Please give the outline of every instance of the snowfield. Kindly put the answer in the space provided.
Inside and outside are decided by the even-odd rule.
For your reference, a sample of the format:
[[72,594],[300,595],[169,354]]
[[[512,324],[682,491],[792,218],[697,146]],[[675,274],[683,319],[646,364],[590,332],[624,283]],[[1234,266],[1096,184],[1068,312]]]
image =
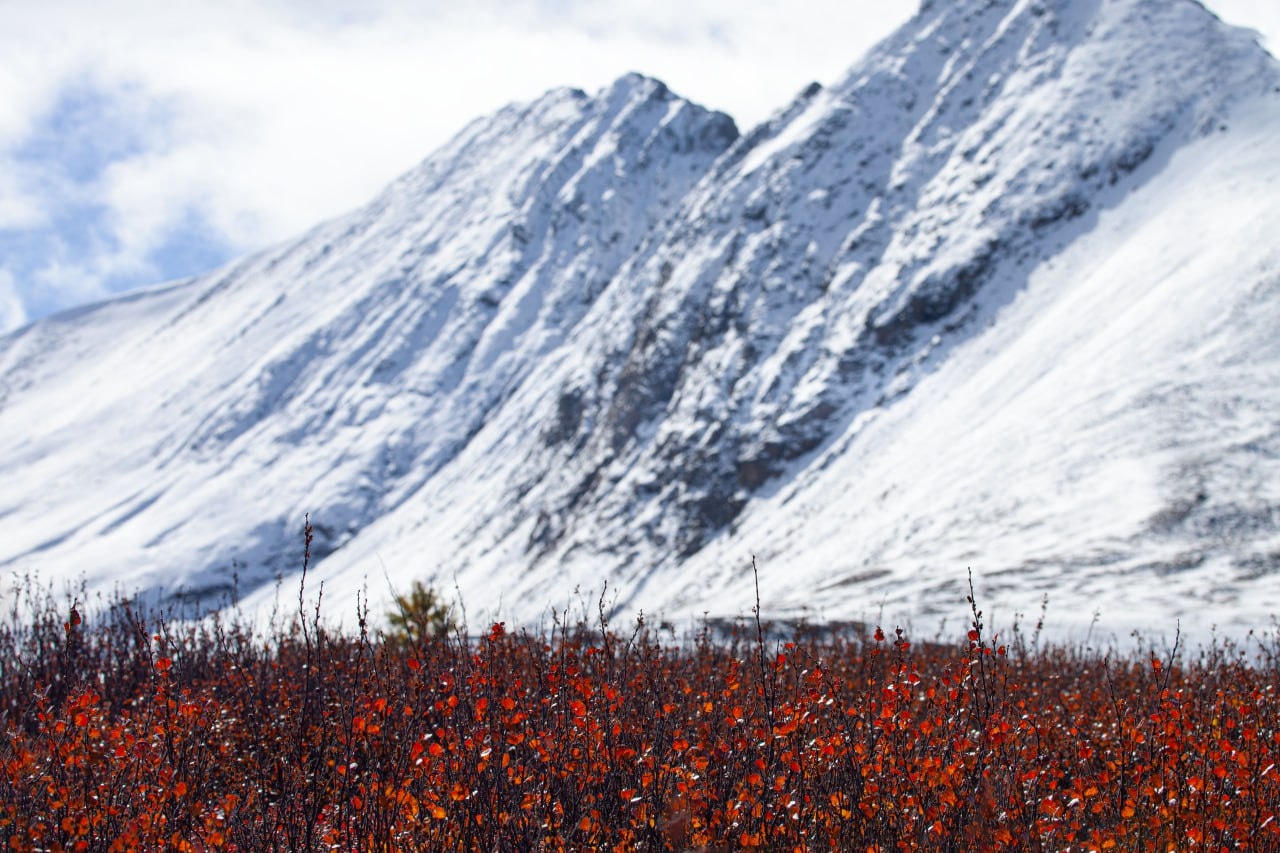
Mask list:
[[750,612],[754,554],[769,615],[818,619],[963,620],[968,567],[990,617],[1034,616],[1047,593],[1052,624],[1084,632],[1095,619],[1112,631],[1264,627],[1280,608],[1280,69],[1246,32],[1227,27],[1191,0],[1026,0],[980,4],[931,3],[830,88],[810,87],[766,123],[741,135],[730,119],[687,102],[656,81],[632,74],[594,96],[563,89],[476,122],[364,209],[217,272],[45,320],[0,339],[0,571],[109,589],[217,597],[237,579],[250,607],[266,608],[300,568],[303,514],[316,523],[313,578],[333,613],[366,589],[376,611],[417,578],[462,594],[470,614],[536,622],[607,589],[612,608],[675,620]]

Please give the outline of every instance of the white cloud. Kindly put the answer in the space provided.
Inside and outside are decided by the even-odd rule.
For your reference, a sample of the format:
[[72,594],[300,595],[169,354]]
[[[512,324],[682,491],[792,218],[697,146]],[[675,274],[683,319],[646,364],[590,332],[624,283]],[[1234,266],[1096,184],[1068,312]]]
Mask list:
[[0,268],[0,332],[11,330],[25,323],[28,319],[21,299],[18,294],[11,274],[5,268]]
[[17,167],[0,159],[0,230],[11,229],[27,229],[41,226],[47,222],[47,216],[39,199],[21,187],[17,179]]

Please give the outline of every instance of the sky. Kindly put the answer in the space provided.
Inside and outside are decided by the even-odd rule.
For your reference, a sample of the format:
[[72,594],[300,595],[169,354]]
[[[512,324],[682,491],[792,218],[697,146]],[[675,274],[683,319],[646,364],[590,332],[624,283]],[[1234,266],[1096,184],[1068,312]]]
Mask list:
[[[657,77],[683,96],[732,115],[744,131],[769,116],[813,80],[828,84],[916,11],[913,0],[338,0],[0,0],[0,333],[48,314],[126,290],[207,271],[240,255],[299,234],[313,224],[360,206],[476,117],[560,85],[597,90],[630,70]],[[1228,22],[1257,28],[1274,54],[1280,44],[1280,0],[1211,0],[1207,5]]]

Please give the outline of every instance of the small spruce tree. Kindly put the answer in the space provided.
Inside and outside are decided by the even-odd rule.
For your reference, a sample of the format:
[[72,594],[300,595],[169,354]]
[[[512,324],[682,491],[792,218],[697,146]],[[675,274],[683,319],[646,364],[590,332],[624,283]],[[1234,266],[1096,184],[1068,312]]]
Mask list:
[[414,645],[423,643],[433,638],[442,636],[453,630],[456,626],[451,607],[443,603],[441,596],[434,590],[426,586],[420,581],[414,581],[409,594],[395,594],[395,609],[388,612],[388,621],[390,628],[387,639]]

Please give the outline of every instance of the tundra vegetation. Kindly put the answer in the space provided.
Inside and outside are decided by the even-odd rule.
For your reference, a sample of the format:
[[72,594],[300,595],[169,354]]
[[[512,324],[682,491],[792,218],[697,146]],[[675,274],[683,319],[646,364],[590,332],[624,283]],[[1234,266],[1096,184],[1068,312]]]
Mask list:
[[275,622],[266,633],[229,610],[199,622],[166,621],[122,599],[83,610],[28,583],[0,633],[0,838],[10,850],[730,850],[1280,850],[1279,648],[1273,631],[1182,649],[1137,640],[1123,651],[1057,643],[1020,627],[994,637],[971,599],[964,631],[921,642],[900,628],[850,627],[778,638],[760,614],[729,627],[704,626],[682,637],[638,619],[619,632],[597,607],[590,618],[558,618],[542,632],[492,624],[476,635],[452,624],[434,594],[403,597],[391,636],[371,631],[365,610],[352,632],[328,626],[317,605]]

